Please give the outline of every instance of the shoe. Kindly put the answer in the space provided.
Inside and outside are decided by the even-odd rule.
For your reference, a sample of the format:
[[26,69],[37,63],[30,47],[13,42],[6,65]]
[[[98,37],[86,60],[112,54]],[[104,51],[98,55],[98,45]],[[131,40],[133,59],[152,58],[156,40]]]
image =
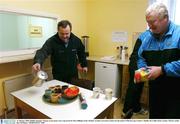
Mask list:
[[133,110],[131,108],[130,110],[126,112],[127,113],[122,112],[121,117],[123,119],[130,119],[133,115]]
[[142,109],[138,112],[134,112],[134,115],[140,114],[141,115],[147,115],[149,113],[148,110],[143,109],[145,108],[140,108]]
[[126,114],[123,112],[121,114],[121,118],[124,119]]

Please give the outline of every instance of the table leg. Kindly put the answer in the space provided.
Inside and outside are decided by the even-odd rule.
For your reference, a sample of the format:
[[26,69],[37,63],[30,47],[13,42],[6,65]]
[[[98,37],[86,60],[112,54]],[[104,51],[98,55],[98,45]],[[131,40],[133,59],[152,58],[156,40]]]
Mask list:
[[116,104],[112,104],[108,109],[107,113],[108,112],[106,117],[108,118],[106,119],[113,119],[114,118],[113,114],[114,116],[114,105]]

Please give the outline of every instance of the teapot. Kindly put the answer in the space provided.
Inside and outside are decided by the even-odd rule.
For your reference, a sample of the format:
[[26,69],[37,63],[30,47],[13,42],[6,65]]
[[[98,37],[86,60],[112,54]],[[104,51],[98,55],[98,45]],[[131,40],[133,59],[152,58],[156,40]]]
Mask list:
[[32,83],[33,85],[38,87],[42,86],[42,85],[48,77],[48,74],[45,72],[41,70],[37,72],[34,79],[33,79]]

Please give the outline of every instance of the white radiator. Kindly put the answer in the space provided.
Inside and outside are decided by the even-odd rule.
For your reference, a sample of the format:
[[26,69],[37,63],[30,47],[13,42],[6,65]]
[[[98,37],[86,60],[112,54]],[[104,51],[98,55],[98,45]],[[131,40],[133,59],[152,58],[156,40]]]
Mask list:
[[14,91],[16,91],[27,87],[32,86],[32,78],[33,78],[32,74],[23,74],[25,75],[21,75],[14,78],[9,78],[11,79],[4,80],[3,85],[5,99],[5,103],[7,108],[6,108],[8,111],[14,109],[14,100],[10,93]]
[[[23,74],[21,75],[16,76],[12,78],[10,78],[8,79],[3,81],[3,86],[5,99],[5,103],[7,111],[14,109],[14,100],[11,94],[10,94],[11,92],[26,88],[27,87],[28,87],[32,86],[32,82],[33,78],[34,78],[32,74]],[[51,68],[45,69],[46,73],[47,71],[48,76],[48,80],[51,80],[52,79]]]

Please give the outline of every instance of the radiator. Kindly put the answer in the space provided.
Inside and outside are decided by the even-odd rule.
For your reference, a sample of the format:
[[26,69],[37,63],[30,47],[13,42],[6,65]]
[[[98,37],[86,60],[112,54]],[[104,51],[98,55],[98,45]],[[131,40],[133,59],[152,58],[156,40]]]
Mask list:
[[[14,109],[14,100],[12,94],[11,96],[11,92],[26,88],[32,86],[32,82],[33,78],[34,78],[32,74],[21,74],[23,75],[19,75],[12,78],[9,78],[3,81],[3,86],[4,94],[5,102],[6,110],[9,111],[13,109]],[[45,69],[46,73],[47,71],[48,76],[48,80],[51,80],[52,79],[51,68]]]
[[13,109],[14,109],[14,100],[10,93],[14,91],[16,91],[27,87],[32,86],[32,78],[33,78],[32,74],[22,74],[24,75],[20,75],[13,78],[8,79],[3,81],[3,85],[5,100],[6,110],[9,111]]

